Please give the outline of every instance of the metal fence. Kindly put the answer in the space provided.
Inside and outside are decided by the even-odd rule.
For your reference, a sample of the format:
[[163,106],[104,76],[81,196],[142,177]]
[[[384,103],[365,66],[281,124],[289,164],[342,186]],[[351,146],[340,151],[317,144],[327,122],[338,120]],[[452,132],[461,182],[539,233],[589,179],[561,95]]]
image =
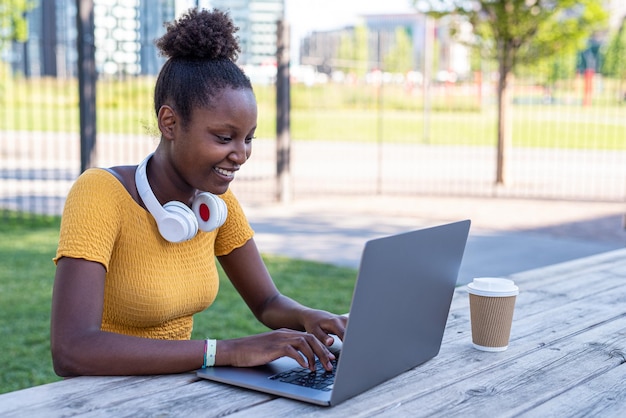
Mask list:
[[[435,73],[425,80],[422,71],[402,74],[379,71],[387,65],[384,58],[377,58],[376,65],[352,63],[355,68],[367,68],[363,74],[326,73],[322,65],[293,66],[291,77],[291,150],[290,195],[295,198],[341,194],[450,195],[612,201],[626,200],[626,107],[622,83],[596,75],[592,91],[580,74],[546,87],[541,80],[529,75],[517,78],[512,88],[513,144],[507,159],[508,175],[506,184],[496,184],[496,103],[491,71],[486,63],[481,72],[454,81],[445,73]],[[54,77],[26,75],[4,63],[0,68],[2,112],[0,132],[0,208],[5,211],[60,214],[67,191],[80,172],[78,81],[72,74]],[[135,164],[155,148],[159,140],[152,113],[151,96],[155,75],[102,75],[97,82],[97,117],[96,166]],[[272,67],[245,67],[254,83],[259,107],[259,128],[251,157],[232,187],[244,203],[268,202],[277,199],[276,122],[276,97]]]

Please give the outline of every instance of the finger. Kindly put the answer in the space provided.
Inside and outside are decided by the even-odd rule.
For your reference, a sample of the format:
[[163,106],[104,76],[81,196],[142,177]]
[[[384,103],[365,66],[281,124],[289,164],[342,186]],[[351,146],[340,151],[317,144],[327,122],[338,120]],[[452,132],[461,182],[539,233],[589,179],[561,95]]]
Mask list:
[[343,341],[348,321],[348,317],[345,315],[340,315],[337,317],[339,322],[334,332],[342,341]]
[[303,354],[292,346],[288,346],[285,355],[293,359],[303,368],[310,368],[310,363]]
[[303,367],[315,370],[315,364],[316,352],[313,347],[316,345],[321,347],[321,343],[312,335],[305,332],[301,332],[290,330],[282,330],[285,347],[286,355],[293,358]]
[[317,337],[309,333],[303,335],[303,339],[305,343],[305,347],[301,349],[302,355],[306,357],[309,363],[309,369],[313,371],[315,368],[316,357],[322,365],[327,371],[331,371],[333,368],[332,360],[335,360],[335,356],[322,343]]
[[327,323],[322,324],[313,331],[314,335],[326,346],[331,346],[335,341],[337,337],[343,341],[347,320],[345,317],[337,317],[336,319]]
[[309,334],[311,338],[310,344],[312,348],[320,362],[327,371],[332,371],[333,366],[331,361],[336,359],[335,355],[329,351],[327,347],[321,343],[319,339],[314,336]]
[[324,329],[321,327],[317,327],[313,330],[311,330],[311,334],[315,336],[317,340],[321,342],[323,345],[328,346],[332,345],[333,341],[334,341],[332,336]]

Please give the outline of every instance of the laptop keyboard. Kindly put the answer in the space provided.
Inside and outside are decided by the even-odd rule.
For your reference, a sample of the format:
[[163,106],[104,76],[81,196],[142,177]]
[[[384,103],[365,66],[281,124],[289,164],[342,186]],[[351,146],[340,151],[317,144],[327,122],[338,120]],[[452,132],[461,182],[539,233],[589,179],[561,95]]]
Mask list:
[[333,371],[326,371],[318,360],[316,363],[316,370],[312,371],[307,368],[298,367],[272,376],[269,379],[293,384],[324,391],[330,391],[333,387],[337,362],[336,360],[332,361],[333,367]]

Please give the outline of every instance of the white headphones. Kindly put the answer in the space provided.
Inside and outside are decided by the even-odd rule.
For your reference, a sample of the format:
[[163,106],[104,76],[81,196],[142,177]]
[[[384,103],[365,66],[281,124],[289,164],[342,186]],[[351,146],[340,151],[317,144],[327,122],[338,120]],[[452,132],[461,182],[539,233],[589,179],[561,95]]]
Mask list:
[[227,216],[227,208],[225,202],[220,198],[208,192],[200,193],[195,197],[191,208],[179,201],[171,201],[161,206],[150,187],[146,171],[147,163],[153,154],[149,154],[138,166],[135,173],[135,181],[138,192],[146,207],[155,219],[157,223],[159,232],[163,238],[172,243],[178,243],[192,239],[197,233],[199,229],[209,232],[223,225]]

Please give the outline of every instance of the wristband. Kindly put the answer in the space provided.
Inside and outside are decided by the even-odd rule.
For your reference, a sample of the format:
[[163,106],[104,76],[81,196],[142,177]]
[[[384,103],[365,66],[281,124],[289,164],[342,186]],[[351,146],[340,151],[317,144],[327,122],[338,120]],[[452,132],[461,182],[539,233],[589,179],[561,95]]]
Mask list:
[[209,367],[213,367],[215,364],[216,349],[217,341],[214,339],[206,339],[204,346],[204,361],[202,367],[203,369]]

